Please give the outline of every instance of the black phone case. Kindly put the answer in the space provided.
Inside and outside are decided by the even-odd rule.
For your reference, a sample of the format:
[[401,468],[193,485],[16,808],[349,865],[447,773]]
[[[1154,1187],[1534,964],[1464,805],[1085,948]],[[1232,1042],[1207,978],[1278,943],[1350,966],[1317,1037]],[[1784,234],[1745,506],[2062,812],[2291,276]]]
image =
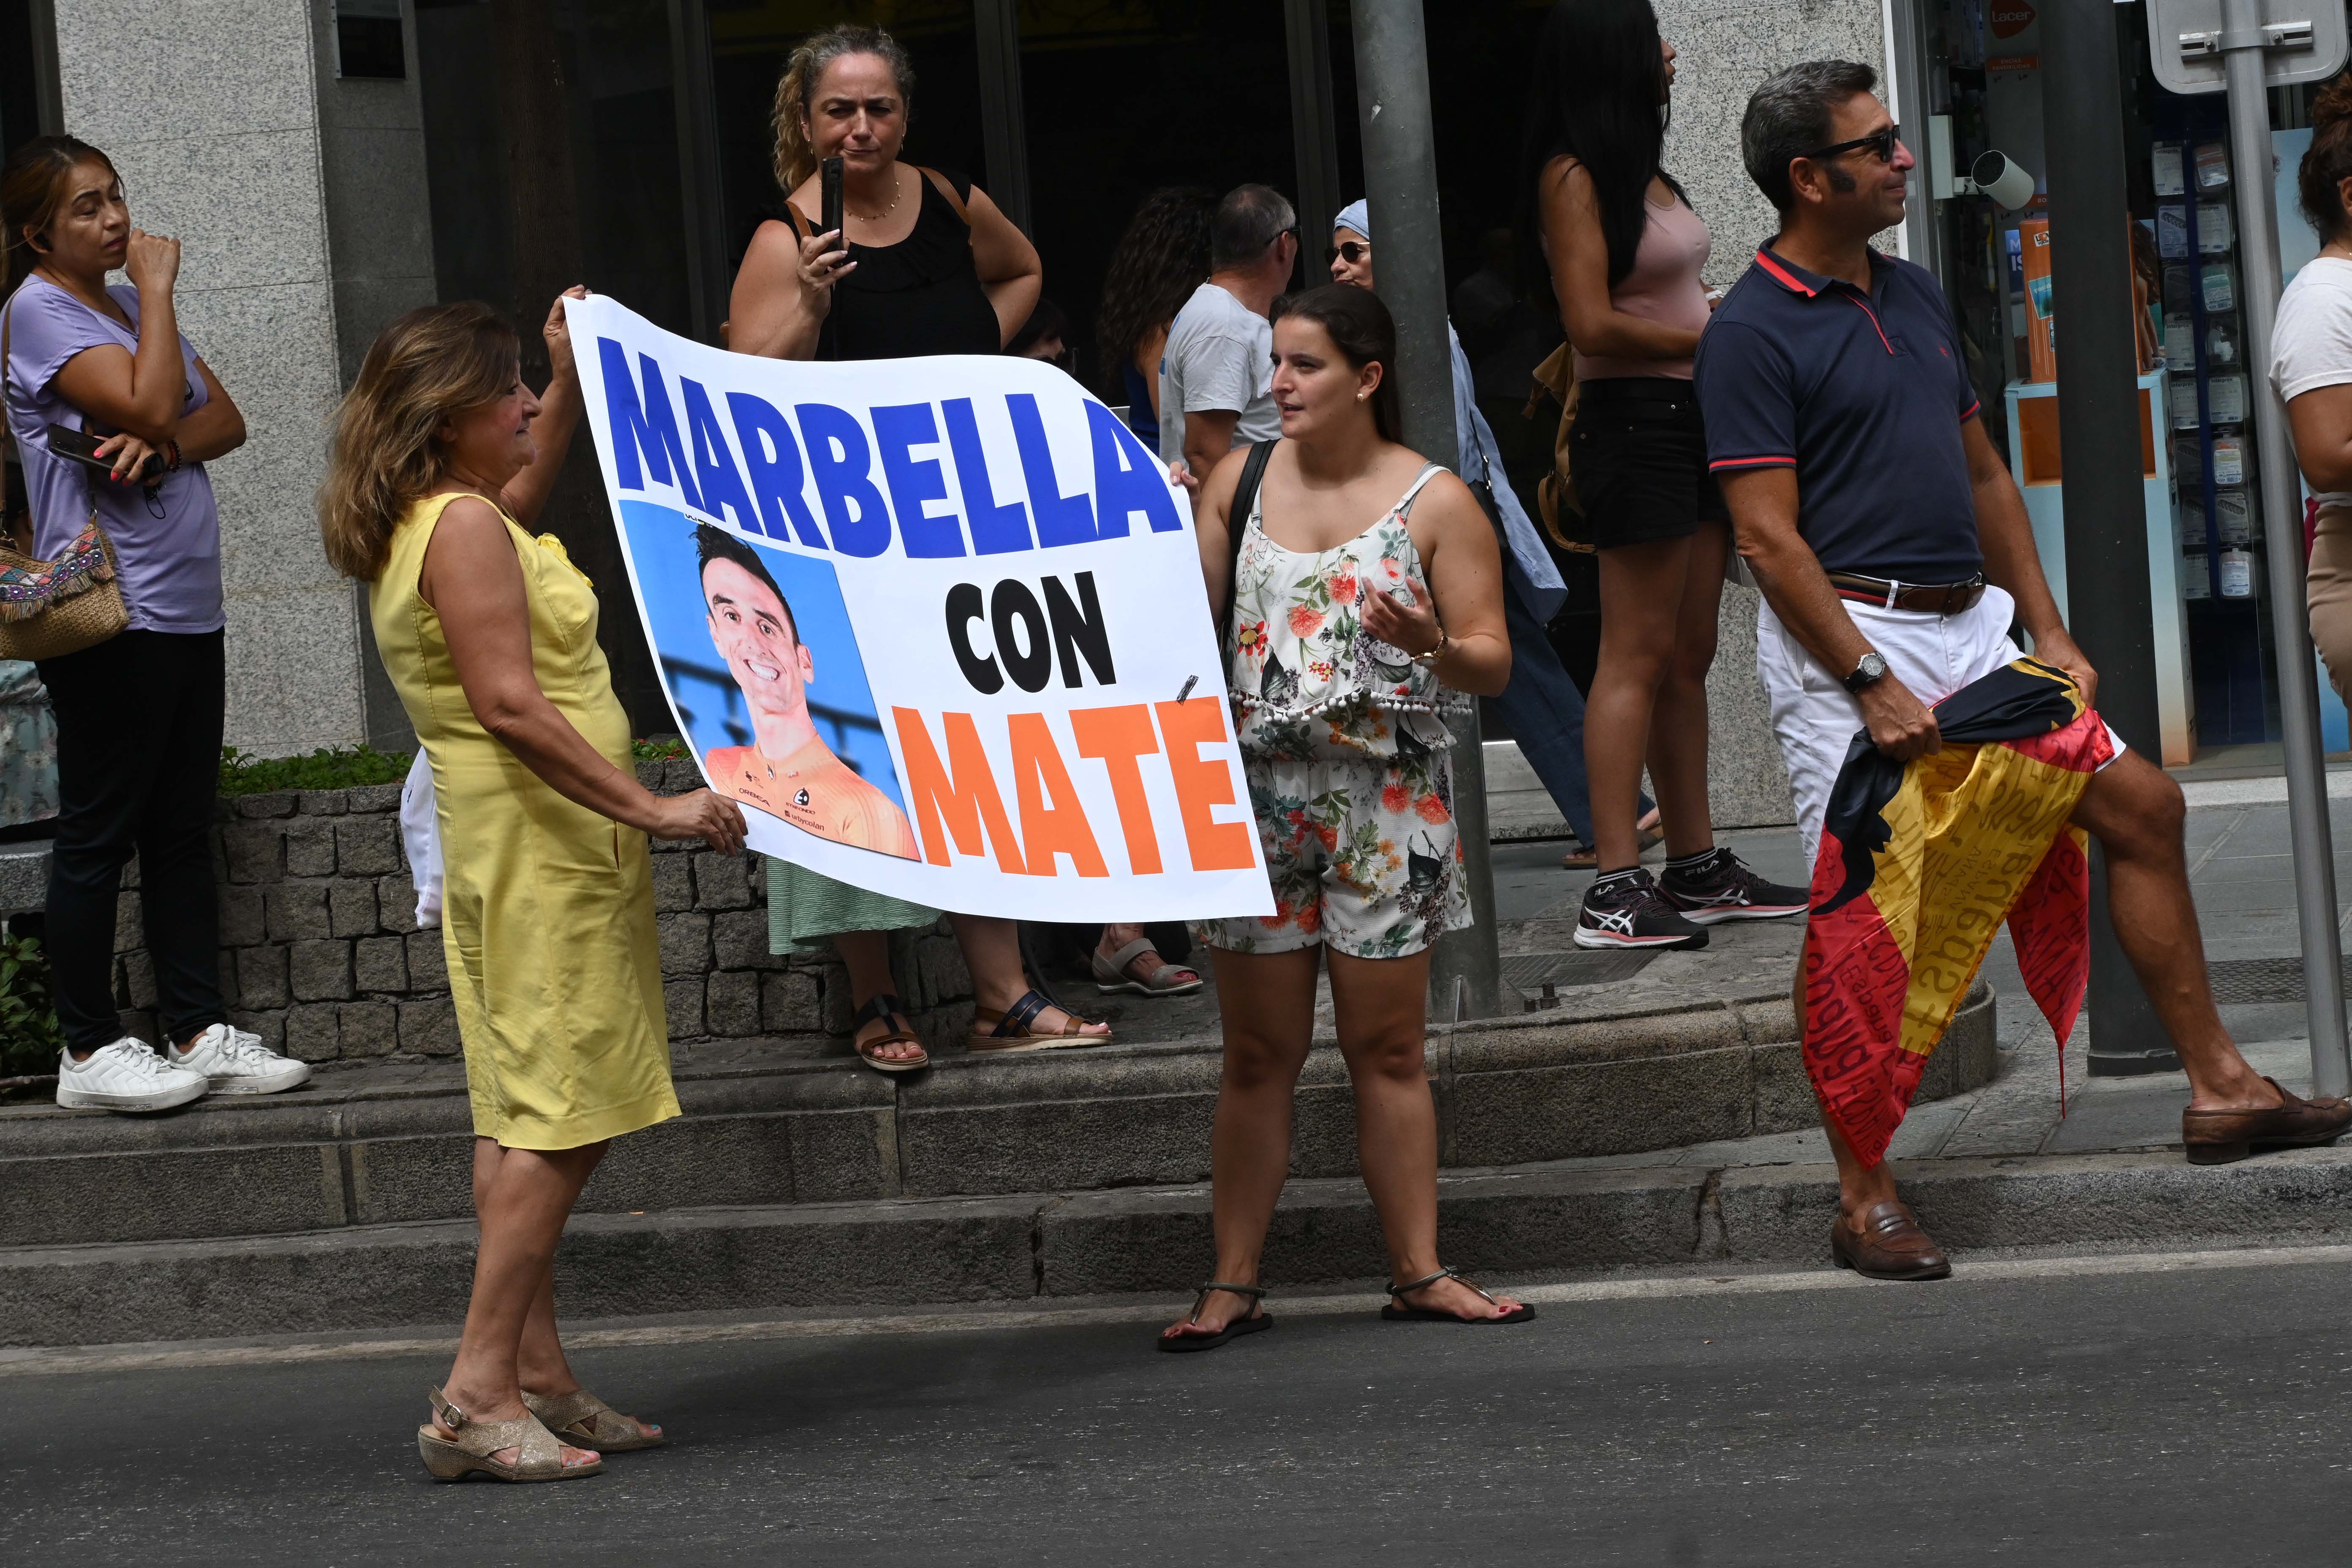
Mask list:
[[[52,422],[47,427],[47,446],[52,454],[67,458],[110,478],[113,465],[110,459],[97,456],[96,449],[103,438]],[[164,460],[161,455],[151,453],[136,475],[140,484],[150,485],[159,482],[166,472]]]
[[843,200],[843,160],[837,156],[821,161],[820,169],[821,204],[820,228],[824,231],[838,232],[844,230]]

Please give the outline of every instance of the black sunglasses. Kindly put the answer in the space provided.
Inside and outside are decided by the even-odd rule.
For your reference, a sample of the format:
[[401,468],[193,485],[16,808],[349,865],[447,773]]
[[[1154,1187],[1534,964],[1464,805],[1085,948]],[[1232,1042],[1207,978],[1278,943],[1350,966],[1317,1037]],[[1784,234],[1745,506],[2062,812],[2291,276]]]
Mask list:
[[1869,148],[1880,162],[1891,163],[1899,137],[1899,125],[1891,123],[1880,131],[1868,135],[1817,149],[1801,155],[1817,162],[1832,159],[1852,151]]
[[1369,255],[1371,247],[1369,242],[1349,241],[1327,248],[1325,259],[1327,266],[1336,258],[1343,258],[1351,266],[1357,264]]

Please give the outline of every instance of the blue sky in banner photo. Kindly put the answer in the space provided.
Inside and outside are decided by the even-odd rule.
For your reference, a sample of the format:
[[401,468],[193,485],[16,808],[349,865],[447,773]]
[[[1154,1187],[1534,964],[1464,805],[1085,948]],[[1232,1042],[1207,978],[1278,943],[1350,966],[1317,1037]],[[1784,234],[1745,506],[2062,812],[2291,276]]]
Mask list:
[[[681,716],[688,742],[699,756],[717,747],[750,744],[753,739],[743,700],[711,640],[698,573],[692,520],[674,509],[624,499],[619,504],[664,679]],[[845,763],[905,810],[905,801],[875,706],[855,631],[829,560],[779,550],[747,539],[782,586],[815,670],[806,693],[818,733]]]

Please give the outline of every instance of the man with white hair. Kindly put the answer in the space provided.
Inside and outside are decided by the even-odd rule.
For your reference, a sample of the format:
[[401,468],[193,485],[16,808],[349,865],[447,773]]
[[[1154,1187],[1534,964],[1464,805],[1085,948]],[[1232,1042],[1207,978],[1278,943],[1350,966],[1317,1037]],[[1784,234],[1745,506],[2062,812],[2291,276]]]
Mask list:
[[1280,421],[1273,402],[1271,305],[1289,284],[1297,252],[1297,218],[1290,201],[1265,185],[1252,184],[1236,187],[1221,200],[1212,223],[1212,274],[1181,307],[1171,324],[1160,364],[1160,456],[1171,464],[1180,460],[1203,480],[1226,454],[1236,447],[1279,437]]

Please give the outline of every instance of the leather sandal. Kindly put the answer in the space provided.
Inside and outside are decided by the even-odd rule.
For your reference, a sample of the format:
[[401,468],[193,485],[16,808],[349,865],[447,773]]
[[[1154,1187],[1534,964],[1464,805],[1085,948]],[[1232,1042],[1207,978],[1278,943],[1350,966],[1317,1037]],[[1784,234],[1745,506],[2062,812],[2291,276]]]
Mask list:
[[1021,1052],[1096,1046],[1109,1043],[1110,1033],[1086,1033],[1084,1021],[1072,1013],[1060,1029],[1048,1031],[1033,1027],[1041,1013],[1056,1005],[1034,988],[1024,993],[1010,1009],[1003,1011],[984,1006],[977,1007],[974,1023],[965,1040],[971,1052]]
[[1250,1310],[1243,1315],[1228,1321],[1223,1328],[1212,1334],[1163,1335],[1157,1342],[1159,1351],[1181,1354],[1210,1350],[1238,1337],[1267,1331],[1275,1324],[1271,1316],[1264,1311],[1261,1303],[1265,1292],[1263,1287],[1212,1280],[1200,1287],[1187,1322],[1197,1323],[1209,1293],[1223,1291],[1249,1298]]
[[2352,1104],[2334,1096],[2305,1100],[2282,1089],[2273,1079],[2264,1079],[2281,1095],[2281,1106],[2266,1110],[2183,1110],[2182,1118],[2183,1146],[2188,1162],[2193,1164],[2221,1164],[2243,1160],[2261,1148],[2305,1147],[2329,1143],[2352,1125]]
[[1532,1321],[1537,1315],[1534,1307],[1524,1303],[1509,1313],[1491,1318],[1465,1318],[1451,1311],[1412,1306],[1404,1302],[1402,1297],[1447,1279],[1454,1279],[1491,1304],[1497,1299],[1448,1266],[1409,1283],[1390,1285],[1386,1291],[1393,1300],[1381,1310],[1381,1319],[1391,1321],[1429,1321],[1459,1324],[1465,1326],[1503,1326]]
[[[856,1051],[867,1066],[887,1075],[918,1070],[929,1066],[929,1058],[918,1037],[908,1030],[893,1026],[887,1034],[854,1043]],[[902,1003],[894,994],[883,993],[873,997],[854,1016],[853,1032],[869,1022],[878,1020],[889,1024],[905,1011]],[[912,1058],[887,1058],[874,1054],[881,1047],[895,1044],[916,1045],[918,1054]]]
[[[1196,992],[1204,983],[1198,973],[1163,960],[1149,979],[1139,979],[1129,973],[1129,966],[1144,954],[1159,957],[1155,944],[1148,938],[1139,938],[1122,946],[1107,959],[1097,948],[1090,952],[1090,966],[1099,992],[1106,994],[1128,992],[1147,996],[1174,996]],[[1191,974],[1190,980],[1175,980],[1171,976]]]
[[562,1395],[541,1396],[524,1392],[522,1398],[528,1409],[562,1442],[604,1454],[640,1450],[664,1446],[667,1437],[657,1426],[649,1436],[639,1423],[615,1411],[583,1387]]
[[[440,1436],[430,1424],[418,1427],[418,1452],[429,1472],[438,1480],[459,1481],[473,1474],[484,1474],[501,1481],[521,1483],[569,1480],[601,1474],[602,1457],[579,1465],[565,1465],[558,1439],[535,1415],[496,1423],[475,1421],[447,1401],[438,1387],[429,1390],[429,1401],[438,1425],[455,1435],[454,1440]],[[513,1462],[496,1460],[488,1456],[509,1447],[519,1451]]]

